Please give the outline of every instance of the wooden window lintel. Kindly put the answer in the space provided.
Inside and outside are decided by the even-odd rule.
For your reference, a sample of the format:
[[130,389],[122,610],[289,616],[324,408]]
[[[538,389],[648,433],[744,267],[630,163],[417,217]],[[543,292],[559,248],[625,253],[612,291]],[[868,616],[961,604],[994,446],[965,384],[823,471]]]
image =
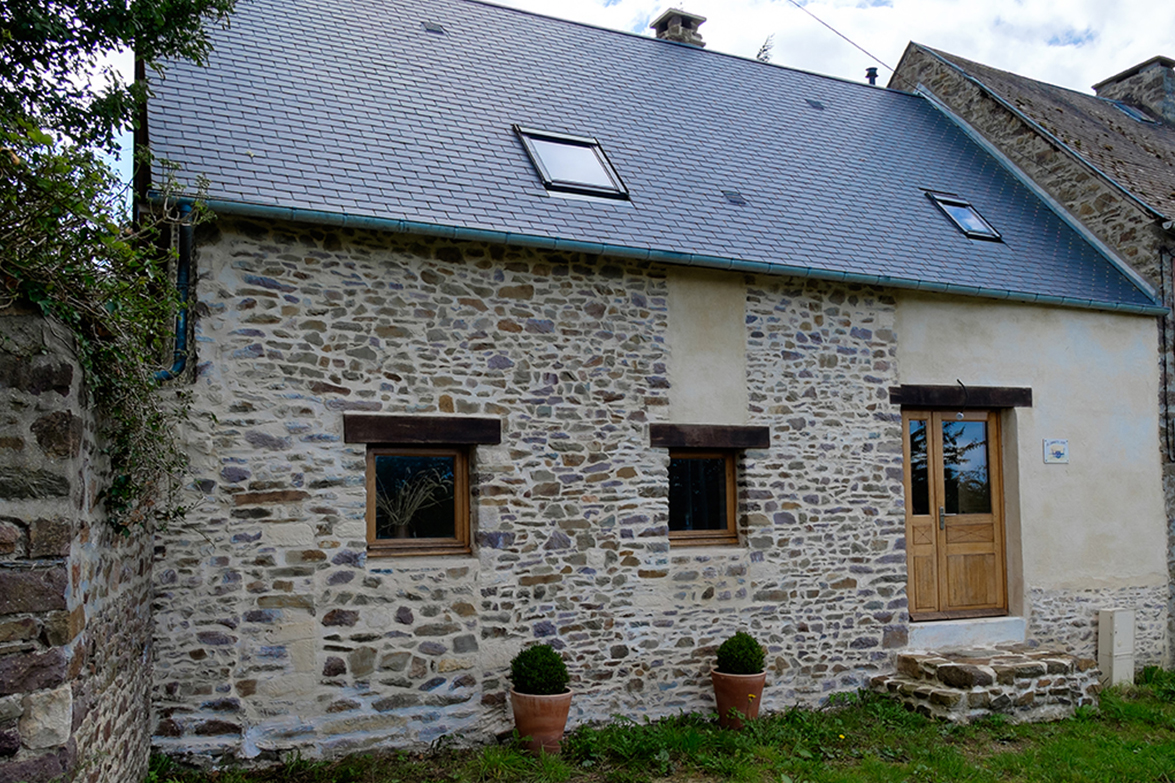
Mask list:
[[419,416],[372,414],[344,414],[344,442],[349,443],[374,443],[429,446],[493,445],[501,443],[501,419],[451,416]]
[[655,423],[650,425],[650,445],[655,448],[725,449],[738,450],[768,448],[770,444],[770,428],[766,426],[691,424],[677,424]]

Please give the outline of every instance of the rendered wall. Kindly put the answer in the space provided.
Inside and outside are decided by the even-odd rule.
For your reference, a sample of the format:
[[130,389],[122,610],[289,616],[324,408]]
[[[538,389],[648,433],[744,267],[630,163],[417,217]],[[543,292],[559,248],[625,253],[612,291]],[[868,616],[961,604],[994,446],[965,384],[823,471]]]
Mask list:
[[[1007,506],[1011,593],[1023,603],[1010,609],[1029,618],[1029,635],[1041,642],[1063,642],[1085,657],[1096,657],[1096,610],[1120,605],[1138,611],[1137,665],[1161,662],[1165,653],[1167,613],[1166,529],[1156,399],[1159,387],[1155,319],[991,302],[963,302],[902,293],[897,310],[898,358],[902,383],[1032,387],[1033,407],[1013,409],[1004,415],[1005,472],[1010,488]],[[1068,439],[1070,464],[1043,464],[1043,439]]]
[[[572,722],[712,708],[709,672],[716,643],[747,627],[769,646],[766,709],[779,709],[867,683],[907,641],[899,425],[886,391],[896,380],[892,298],[876,291],[730,274],[722,279],[721,314],[708,332],[669,323],[698,290],[674,291],[676,277],[661,269],[594,257],[223,219],[200,243],[198,358],[191,451],[202,496],[186,522],[159,533],[156,572],[156,748],[198,763],[271,758],[295,749],[308,756],[427,743],[446,734],[477,741],[509,728],[507,663],[525,643],[548,641],[563,650],[573,676]],[[345,411],[500,417],[503,441],[473,452],[473,556],[369,559],[365,550],[364,445],[341,442]],[[707,334],[720,345],[733,338],[744,346],[744,422],[771,426],[771,448],[744,452],[739,459],[740,546],[670,550],[667,533],[668,451],[649,447],[648,423],[673,420],[675,380],[705,370]],[[710,417],[695,396],[692,411]]]
[[[954,112],[1008,156],[1015,164],[1144,277],[1162,296],[1166,307],[1175,306],[1175,292],[1171,290],[1172,237],[1151,214],[1003,106],[952,67],[915,44],[908,47],[889,86],[912,91],[923,85]],[[1156,353],[1154,363],[1167,367],[1168,384],[1157,399],[1163,438],[1167,441],[1160,457],[1163,470],[1168,537],[1166,545],[1170,589],[1168,599],[1169,636],[1175,635],[1175,463],[1170,450],[1175,447],[1175,370],[1175,319],[1159,320],[1167,355]],[[1102,93],[1110,98],[1129,95],[1163,113],[1163,101],[1170,97],[1170,69],[1155,66],[1117,85],[1107,85]]]
[[151,534],[143,530],[124,536],[112,530],[95,510],[101,478],[92,417],[85,404],[82,373],[64,331],[37,314],[8,311],[0,314],[0,484],[0,782],[83,781],[136,781],[145,776],[149,751],[150,611]]

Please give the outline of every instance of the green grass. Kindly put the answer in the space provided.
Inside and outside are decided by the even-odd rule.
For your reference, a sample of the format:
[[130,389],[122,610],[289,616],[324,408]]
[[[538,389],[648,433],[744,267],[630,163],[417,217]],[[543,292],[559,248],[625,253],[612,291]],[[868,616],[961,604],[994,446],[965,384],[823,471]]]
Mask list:
[[330,762],[293,759],[278,767],[255,772],[198,773],[179,769],[165,759],[154,759],[147,783],[653,783],[706,783],[714,780],[741,783],[1089,783],[1175,783],[1175,673],[1147,669],[1134,687],[1104,692],[1100,710],[1081,709],[1073,719],[1048,724],[1012,725],[998,716],[965,727],[943,723],[915,715],[888,698],[865,693],[840,695],[825,709],[796,708],[762,717],[739,732],[723,731],[710,716],[690,714],[640,723],[620,717],[608,723],[581,725],[566,737],[561,757],[528,755],[516,742],[474,750],[455,750],[442,746],[430,752],[353,756]]

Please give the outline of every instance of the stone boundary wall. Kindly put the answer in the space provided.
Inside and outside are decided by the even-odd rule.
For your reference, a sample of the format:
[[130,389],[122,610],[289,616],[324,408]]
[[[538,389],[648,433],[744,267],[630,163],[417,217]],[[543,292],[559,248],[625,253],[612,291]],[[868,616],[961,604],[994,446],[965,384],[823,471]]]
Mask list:
[[[895,381],[892,297],[871,289],[749,277],[745,281],[750,402],[746,423],[771,425],[771,448],[742,452],[737,459],[741,546],[670,549],[667,534],[668,452],[648,447],[647,425],[668,417],[667,281],[661,269],[589,256],[225,219],[200,244],[199,354],[190,449],[202,498],[187,522],[160,533],[156,571],[156,749],[198,764],[271,759],[296,750],[307,756],[424,744],[446,734],[478,741],[510,728],[505,675],[511,655],[530,641],[548,641],[564,651],[573,675],[572,724],[617,714],[658,716],[713,706],[708,674],[716,644],[739,628],[748,628],[768,646],[767,710],[866,684],[907,640],[899,416],[886,394]],[[364,446],[341,442],[344,411],[495,416],[503,422],[502,444],[473,451],[473,556],[368,559],[364,539]]]
[[[1175,246],[1172,236],[1165,234],[1153,218],[1069,154],[1044,137],[942,60],[912,44],[905,52],[890,87],[914,92],[920,83],[992,143],[1150,283],[1156,291],[1174,288],[1171,251]],[[1156,357],[1157,362],[1167,361],[1166,388],[1161,391],[1162,460],[1168,525],[1168,561],[1171,585],[1167,599],[1168,638],[1175,639],[1175,466],[1166,446],[1166,433],[1172,425],[1168,418],[1175,414],[1175,356],[1175,320],[1169,317],[1158,321],[1169,355]],[[1165,306],[1175,307],[1175,290],[1165,290]],[[1160,279],[1160,265],[1164,263],[1164,250],[1168,267],[1164,272],[1166,287]],[[1175,658],[1166,657],[1163,665],[1173,665]]]
[[121,537],[106,526],[93,508],[100,485],[93,421],[85,406],[82,375],[65,332],[40,315],[12,309],[0,314],[0,487],[0,782],[38,783],[51,780],[136,781],[145,776],[148,754],[150,533]]

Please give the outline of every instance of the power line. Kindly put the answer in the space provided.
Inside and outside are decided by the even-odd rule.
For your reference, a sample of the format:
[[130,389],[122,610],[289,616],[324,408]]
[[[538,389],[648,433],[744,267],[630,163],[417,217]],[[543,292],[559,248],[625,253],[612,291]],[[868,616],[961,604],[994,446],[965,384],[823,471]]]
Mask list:
[[879,58],[869,52],[841,33],[830,25],[814,15],[812,12],[795,0],[789,0],[793,5],[806,13],[818,22],[833,32],[847,42],[892,72],[895,69],[888,65]]

